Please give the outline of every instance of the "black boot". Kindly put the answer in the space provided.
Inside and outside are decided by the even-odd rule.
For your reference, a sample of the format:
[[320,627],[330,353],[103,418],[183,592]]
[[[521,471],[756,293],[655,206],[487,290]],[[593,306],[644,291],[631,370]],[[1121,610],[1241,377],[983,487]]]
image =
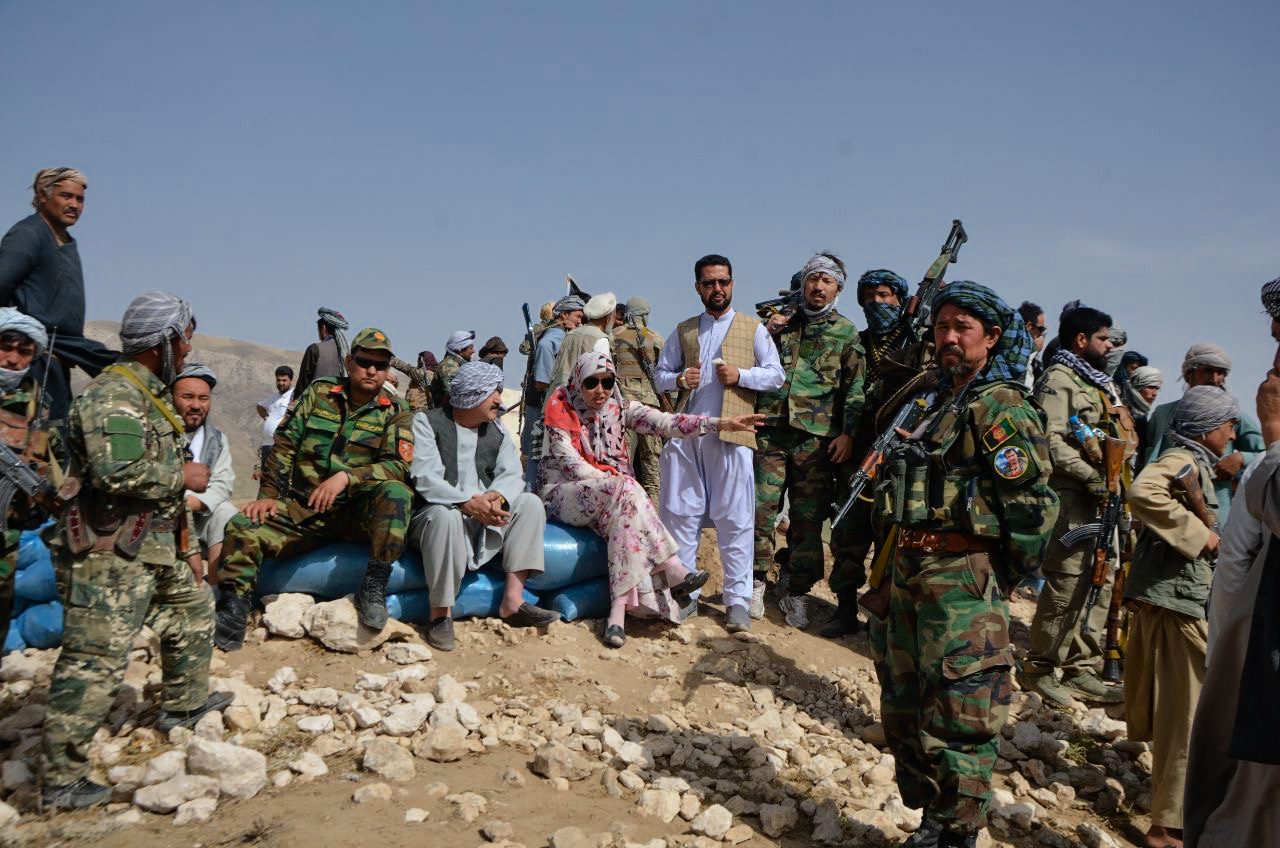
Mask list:
[[832,616],[820,631],[820,635],[827,638],[836,638],[857,633],[859,629],[858,612],[856,597],[848,597],[840,596],[838,600],[838,605]]
[[975,848],[976,844],[976,835],[968,834],[961,834],[948,830],[944,830],[940,833],[937,845],[941,848]]
[[943,828],[941,824],[933,820],[926,814],[923,818],[921,824],[910,838],[900,848],[938,848]]
[[183,727],[192,728],[206,714],[213,711],[220,711],[232,703],[235,697],[232,692],[214,692],[209,695],[204,704],[192,710],[180,711],[162,710],[155,723],[155,729],[163,733],[167,733],[177,727]]
[[98,784],[86,778],[80,778],[72,783],[62,786],[46,786],[42,793],[42,804],[47,809],[83,809],[108,803],[112,795],[111,787]]
[[372,630],[381,631],[387,623],[388,615],[386,604],[386,590],[391,572],[391,564],[382,562],[370,561],[367,566],[363,582],[353,598],[360,624]]
[[225,652],[237,651],[243,646],[249,614],[252,608],[252,602],[248,597],[226,590],[219,597],[216,607],[214,645]]

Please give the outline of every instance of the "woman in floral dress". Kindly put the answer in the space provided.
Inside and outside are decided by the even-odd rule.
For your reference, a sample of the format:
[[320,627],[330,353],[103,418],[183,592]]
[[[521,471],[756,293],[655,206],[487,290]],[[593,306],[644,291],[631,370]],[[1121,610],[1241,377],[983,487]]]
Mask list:
[[691,572],[679,561],[675,542],[661,522],[647,494],[633,476],[625,431],[677,438],[719,430],[755,430],[763,417],[756,414],[727,419],[664,413],[640,403],[623,400],[618,388],[614,363],[608,355],[592,351],[578,358],[567,385],[553,392],[545,407],[546,442],[540,467],[540,494],[549,516],[569,525],[589,527],[607,540],[611,607],[603,642],[617,648],[625,642],[625,614],[678,621],[678,610],[708,578],[706,571]]

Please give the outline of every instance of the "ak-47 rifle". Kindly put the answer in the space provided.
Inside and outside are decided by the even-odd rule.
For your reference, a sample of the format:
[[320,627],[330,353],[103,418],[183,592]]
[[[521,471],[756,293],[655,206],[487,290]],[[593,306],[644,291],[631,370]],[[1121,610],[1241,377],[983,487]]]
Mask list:
[[[1122,683],[1128,614],[1124,604],[1124,594],[1133,555],[1133,542],[1135,531],[1127,503],[1122,508],[1124,514],[1120,531],[1120,561],[1115,575],[1105,628],[1102,678],[1105,682]],[[1124,465],[1123,481],[1126,487],[1131,483],[1130,466]]]
[[960,248],[967,243],[967,233],[960,219],[953,219],[951,228],[938,256],[926,272],[915,293],[909,300],[903,312],[902,321],[910,332],[904,334],[902,346],[913,344],[920,339],[929,322],[932,302],[939,289],[945,284],[944,279],[948,265],[956,262]]
[[537,342],[532,322],[529,304],[527,302],[522,304],[523,317],[526,327],[526,335],[530,345],[530,352],[527,358],[525,372],[521,388],[521,399],[518,416],[518,430],[523,433],[523,424],[524,410],[529,398],[529,392],[533,382],[533,371],[536,354]]
[[635,344],[639,363],[658,401],[660,409],[665,413],[670,413],[674,411],[674,406],[669,395],[660,391],[657,384],[656,377],[655,363],[650,361],[644,340],[644,333],[637,320],[628,316],[627,325],[633,329],[636,335]]
[[845,518],[865,489],[876,477],[883,459],[903,438],[900,431],[910,432],[917,426],[926,408],[925,400],[921,397],[903,405],[883,433],[879,436],[851,479],[849,493],[844,503],[837,507],[830,524],[833,529]]
[[1121,478],[1124,462],[1125,441],[1108,436],[1103,439],[1103,455],[1105,474],[1106,498],[1100,506],[1097,521],[1074,528],[1060,537],[1059,543],[1068,549],[1089,538],[1093,539],[1093,568],[1085,607],[1082,613],[1080,629],[1081,635],[1088,635],[1091,631],[1089,616],[1099,600],[1107,581],[1108,572],[1119,566],[1119,536],[1122,513]]
[[[46,352],[46,365],[37,401],[37,413],[28,430],[27,449],[23,457],[18,455],[0,441],[0,533],[9,531],[8,518],[14,497],[21,491],[32,505],[42,508],[51,514],[59,514],[64,503],[59,498],[57,487],[61,482],[61,473],[49,442],[49,409],[46,390],[50,371],[55,366],[52,350],[58,334],[54,328]],[[29,463],[30,456],[43,453],[49,457],[49,472],[55,483],[41,476]],[[39,521],[27,522],[38,526]]]

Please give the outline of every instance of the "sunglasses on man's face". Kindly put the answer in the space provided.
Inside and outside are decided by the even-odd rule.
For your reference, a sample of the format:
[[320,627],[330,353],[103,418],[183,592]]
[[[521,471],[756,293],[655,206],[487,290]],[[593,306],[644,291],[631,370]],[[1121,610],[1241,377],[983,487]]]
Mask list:
[[387,371],[390,365],[389,360],[384,360],[367,357],[359,354],[352,354],[352,359],[355,364],[362,368],[370,368],[379,371]]
[[607,391],[611,391],[614,387],[616,383],[615,377],[609,376],[602,378],[592,376],[583,379],[583,388],[587,390],[594,390],[597,386],[601,386]]

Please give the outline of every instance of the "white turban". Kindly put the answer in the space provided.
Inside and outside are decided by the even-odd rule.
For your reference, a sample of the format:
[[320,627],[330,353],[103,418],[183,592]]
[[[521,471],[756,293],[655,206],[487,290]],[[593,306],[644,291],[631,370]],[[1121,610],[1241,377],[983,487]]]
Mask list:
[[7,331],[16,331],[28,337],[37,347],[37,355],[45,350],[48,346],[48,337],[42,324],[36,319],[24,314],[14,307],[0,308],[0,333]]
[[455,374],[451,383],[449,403],[453,408],[465,410],[477,407],[503,385],[503,371],[497,367],[482,361],[471,361],[462,365]]
[[610,291],[593,297],[587,302],[584,312],[587,320],[597,320],[615,311],[617,304],[616,296]]
[[475,331],[455,331],[449,338],[446,345],[447,350],[459,355],[468,347],[474,346],[476,335]]
[[1193,344],[1187,351],[1182,366],[1182,371],[1184,375],[1198,367],[1205,366],[1230,371],[1232,366],[1230,357],[1223,348],[1216,344],[1207,342]]

